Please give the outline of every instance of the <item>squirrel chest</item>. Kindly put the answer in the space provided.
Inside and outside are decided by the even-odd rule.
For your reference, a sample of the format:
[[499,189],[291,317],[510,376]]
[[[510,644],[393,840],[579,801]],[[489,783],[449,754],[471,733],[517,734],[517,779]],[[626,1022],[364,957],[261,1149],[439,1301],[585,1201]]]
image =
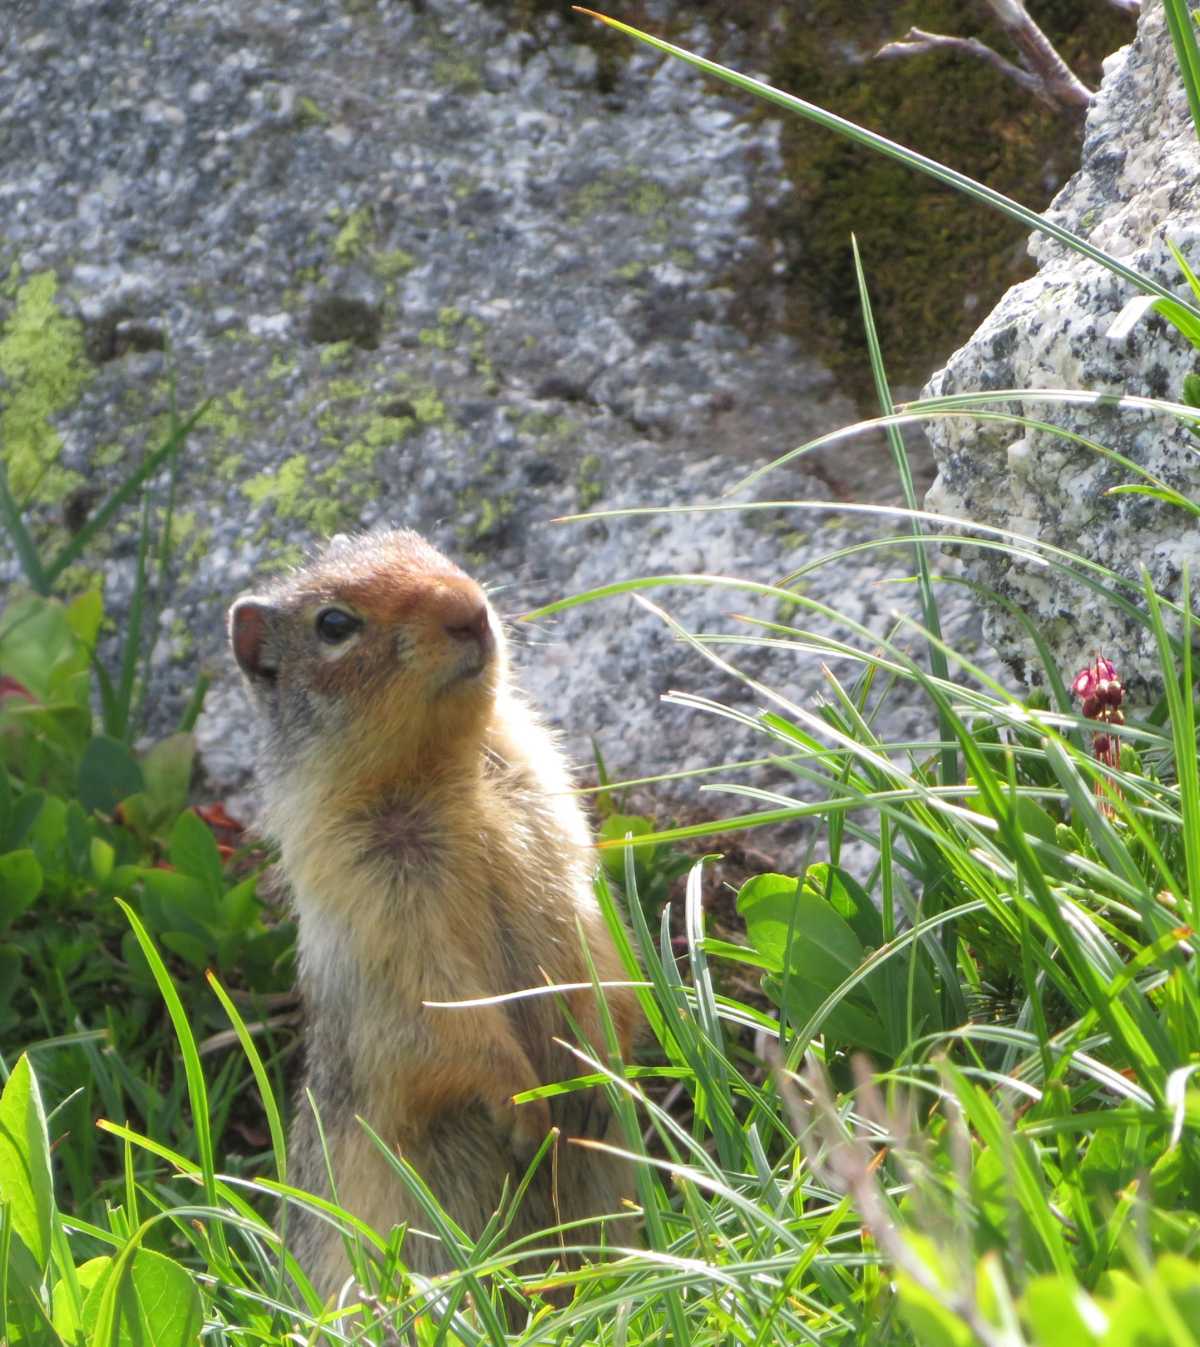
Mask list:
[[[306,1010],[306,1068],[291,1135],[298,1185],[322,1192],[331,1169],[339,1202],[382,1230],[420,1215],[359,1121],[411,1161],[462,1228],[479,1233],[554,1127],[568,1135],[603,1135],[608,1110],[571,1094],[517,1105],[513,1097],[579,1073],[578,1060],[562,1044],[577,1028],[592,1049],[604,1052],[610,1023],[624,1055],[630,1048],[638,1008],[630,990],[613,986],[603,1015],[591,990],[592,978],[620,984],[622,964],[591,890],[588,829],[554,740],[510,683],[502,628],[480,587],[416,534],[400,531],[335,542],[313,565],[232,606],[230,643],[260,712],[264,829],[275,838],[298,918],[301,986]],[[629,1174],[619,1157],[569,1146],[529,1186],[514,1237],[554,1224],[611,1214],[629,1190]],[[338,1232],[302,1209],[295,1214],[298,1254],[330,1288],[346,1265]],[[412,1267],[437,1272],[448,1264],[427,1236],[404,1246]]]

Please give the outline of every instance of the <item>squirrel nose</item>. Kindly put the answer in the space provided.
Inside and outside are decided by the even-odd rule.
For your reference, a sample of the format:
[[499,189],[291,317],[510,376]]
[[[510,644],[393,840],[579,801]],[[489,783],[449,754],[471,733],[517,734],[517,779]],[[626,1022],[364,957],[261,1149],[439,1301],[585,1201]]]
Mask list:
[[455,602],[448,605],[443,615],[444,631],[457,642],[476,644],[482,653],[489,653],[495,642],[489,609],[485,601],[477,595],[455,594]]

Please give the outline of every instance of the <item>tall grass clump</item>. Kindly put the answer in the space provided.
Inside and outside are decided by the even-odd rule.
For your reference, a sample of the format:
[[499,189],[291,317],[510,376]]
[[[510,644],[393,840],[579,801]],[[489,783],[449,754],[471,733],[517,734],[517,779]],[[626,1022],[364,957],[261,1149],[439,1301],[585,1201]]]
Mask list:
[[[55,1072],[55,1057],[80,1045],[26,1037],[27,1053],[0,1063],[0,1343],[225,1343],[612,1344],[831,1344],[911,1347],[1200,1347],[1200,774],[1197,759],[1192,577],[1174,595],[1035,539],[920,509],[900,429],[931,418],[973,416],[1035,429],[1112,459],[1168,509],[1167,486],[1099,442],[1010,408],[1087,403],[1078,390],[1011,390],[893,405],[861,268],[859,280],[880,416],[795,449],[754,475],[828,444],[885,431],[895,458],[904,505],[873,510],[879,534],[777,578],[674,574],[618,580],[530,615],[635,595],[723,682],[748,685],[758,710],[688,693],[672,701],[752,728],[764,743],[754,783],[715,763],[706,790],[731,804],[715,822],[657,831],[610,813],[595,885],[648,1025],[637,1062],[618,1061],[610,1041],[577,1045],[578,1076],[532,1093],[599,1086],[620,1118],[637,1173],[637,1209],[612,1213],[599,1248],[583,1249],[570,1228],[517,1244],[506,1233],[525,1184],[517,1181],[482,1234],[459,1231],[403,1156],[388,1157],[458,1270],[431,1282],[407,1271],[404,1230],[370,1230],[351,1213],[289,1185],[277,1062],[268,1035],[215,975],[206,1013],[228,1017],[227,1051],[206,1061],[196,1030],[198,956],[237,976],[240,952],[265,934],[219,926],[247,907],[232,857],[215,856],[190,823],[173,825],[166,852],[205,921],[186,925],[187,904],[138,870],[106,870],[98,898],[121,899],[127,951],[164,1005],[183,1067],[172,1076],[172,1138],[121,1115],[136,1089],[95,1100],[112,1160],[99,1204],[80,1195],[86,1116],[64,1126],[75,1097]],[[1105,596],[1153,637],[1164,696],[1141,707],[1124,694],[1118,652],[1082,650],[1074,668],[1057,668],[1033,626],[1046,693],[1019,696],[945,638],[934,547],[992,548]],[[714,834],[803,822],[821,838],[820,858],[749,877],[736,895],[745,935],[718,939],[705,929],[703,856],[692,861],[676,914],[661,900],[684,847]],[[916,601],[882,636],[804,593],[804,576],[861,548],[894,558]],[[287,1250],[287,1209],[309,1205],[344,1233],[353,1274],[334,1303],[323,1304]],[[689,630],[670,614],[670,593],[688,585],[767,602],[733,634]],[[899,685],[919,693],[929,710],[925,737],[896,743],[875,728]],[[262,1133],[257,1156],[231,1166],[222,1138],[233,1095]],[[828,664],[826,698],[806,705],[786,692],[795,660]],[[32,813],[36,789],[11,769],[0,799],[0,832]],[[724,500],[677,509],[818,514],[829,502]],[[1194,419],[1185,403],[1105,396],[1107,414]],[[1190,306],[1071,235],[1066,240],[1150,294]],[[26,859],[0,854],[10,884],[46,850],[26,826]],[[125,845],[100,807],[82,813],[107,848]],[[546,1251],[590,1254],[582,1269],[545,1272]],[[744,650],[768,651],[770,673],[753,679],[737,663]],[[676,52],[787,107],[798,101]],[[855,136],[930,172],[929,163],[853,127]],[[100,1079],[120,1073],[97,1049],[90,1064]]]

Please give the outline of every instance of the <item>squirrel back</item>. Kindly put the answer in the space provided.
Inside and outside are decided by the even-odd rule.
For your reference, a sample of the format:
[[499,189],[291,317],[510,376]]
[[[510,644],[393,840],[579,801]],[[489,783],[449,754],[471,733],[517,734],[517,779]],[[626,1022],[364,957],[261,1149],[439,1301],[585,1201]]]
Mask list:
[[[467,1233],[480,1233],[507,1187],[511,1190],[553,1123],[567,1136],[607,1133],[604,1101],[583,1091],[516,1107],[513,1094],[580,1073],[578,1061],[554,1040],[571,1038],[569,1019],[600,1052],[606,1044],[602,1018],[590,987],[589,958],[601,981],[621,981],[623,969],[592,892],[589,831],[555,740],[511,683],[504,632],[481,587],[415,533],[396,531],[334,541],[313,565],[232,606],[230,640],[264,722],[260,766],[266,831],[277,840],[299,920],[300,980],[307,1018],[306,1088],[320,1114],[340,1202],[381,1230],[419,1213],[355,1119],[358,1114],[414,1165]],[[560,1143],[556,1165],[544,1160],[516,1220],[515,1234],[614,1211],[631,1187],[625,1165],[603,1152]],[[346,1272],[340,1242],[329,1225],[302,1217],[296,1252],[326,1291]],[[325,1165],[313,1114],[302,1094],[291,1137],[297,1183],[324,1192]],[[637,1017],[634,993],[618,987],[606,994],[623,1055],[628,1054]],[[409,1233],[404,1258],[418,1271],[449,1268],[438,1242]],[[552,984],[581,984],[585,989],[449,1010],[427,1004],[488,998]]]

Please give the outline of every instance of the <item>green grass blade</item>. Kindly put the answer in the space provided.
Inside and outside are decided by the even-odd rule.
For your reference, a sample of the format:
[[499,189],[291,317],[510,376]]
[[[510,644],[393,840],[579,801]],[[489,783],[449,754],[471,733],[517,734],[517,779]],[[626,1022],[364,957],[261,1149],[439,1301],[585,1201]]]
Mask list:
[[193,690],[178,725],[178,731],[182,733],[192,733],[204,705],[205,698],[212,681],[212,675],[203,670],[198,673]]
[[1181,585],[1181,605],[1183,616],[1181,640],[1182,677],[1177,679],[1172,645],[1163,620],[1161,600],[1154,590],[1147,571],[1143,571],[1143,583],[1150,616],[1150,623],[1157,642],[1168,707],[1179,793],[1188,898],[1191,904],[1191,925],[1200,930],[1200,767],[1197,760],[1196,725],[1192,660],[1192,617],[1190,601],[1190,571],[1185,561]]
[[20,509],[11,492],[6,471],[0,465],[0,529],[9,536],[30,588],[40,595],[48,597],[53,579],[43,566],[39,552],[23,520]]
[[1163,0],[1164,11],[1174,47],[1182,80],[1185,88],[1196,134],[1200,139],[1200,49],[1198,49],[1193,17],[1187,0]]
[[[852,235],[851,243],[863,322],[876,394],[883,417],[890,417],[895,410],[879,340],[857,239]],[[948,680],[947,661],[938,643],[941,631],[937,600],[932,582],[926,546],[917,540],[913,549],[915,558],[924,624],[936,639],[928,645],[930,667],[935,677]],[[902,486],[904,502],[910,511],[917,512],[919,506],[906,449],[898,427],[888,426],[887,438]],[[957,755],[950,726],[942,720],[939,725],[939,736],[946,745],[940,752],[940,776],[942,784],[952,784],[958,777]],[[920,521],[913,517],[911,528],[914,539],[920,539],[923,530]]]
[[207,411],[212,402],[209,398],[171,433],[160,447],[147,456],[139,466],[113,493],[85,523],[79,531],[62,549],[47,568],[47,580],[51,583],[80,556],[93,539],[102,533],[120,509],[137,495],[143,484],[159,470],[167,460],[180,451],[191,431]]
[[[210,1123],[208,1094],[196,1041],[187,1013],[169,972],[151,937],[130,905],[118,898],[116,902],[124,913],[146,958],[170,1016],[183,1060],[202,1180],[207,1204],[215,1208],[217,1204],[214,1152]],[[224,1235],[219,1226],[213,1233],[223,1260],[227,1262],[228,1252],[224,1245]]]
[[[679,59],[746,92],[784,108],[835,133],[931,177],[1025,225],[1029,229],[1047,234],[1132,284],[1138,290],[1183,303],[1156,279],[1131,267],[1052,220],[1042,216],[1009,197],[949,167],[807,101],[740,74],[622,22],[576,5],[577,10],[666,54]],[[1200,319],[1200,308],[1187,304],[1187,308]]]
[[287,1158],[285,1132],[281,1115],[267,1071],[256,1045],[235,1005],[213,972],[209,970],[206,975],[208,983],[220,1002],[232,1025],[255,1078],[267,1119],[275,1162],[276,1176],[281,1183],[287,1183]]

